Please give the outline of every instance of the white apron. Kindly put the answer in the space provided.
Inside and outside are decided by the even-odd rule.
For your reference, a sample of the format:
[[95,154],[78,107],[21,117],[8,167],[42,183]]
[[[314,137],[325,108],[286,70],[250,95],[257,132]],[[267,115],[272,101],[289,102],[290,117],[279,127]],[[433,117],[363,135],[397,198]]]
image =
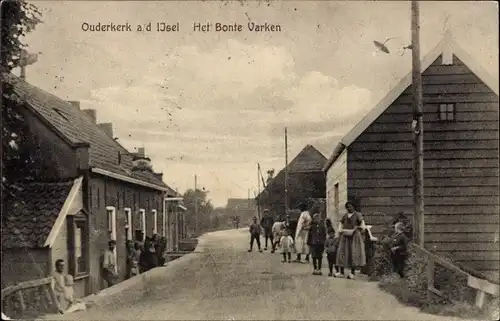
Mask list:
[[296,251],[297,254],[309,254],[309,248],[307,244],[308,235],[311,222],[311,217],[309,211],[305,211],[300,214],[297,226],[295,239]]

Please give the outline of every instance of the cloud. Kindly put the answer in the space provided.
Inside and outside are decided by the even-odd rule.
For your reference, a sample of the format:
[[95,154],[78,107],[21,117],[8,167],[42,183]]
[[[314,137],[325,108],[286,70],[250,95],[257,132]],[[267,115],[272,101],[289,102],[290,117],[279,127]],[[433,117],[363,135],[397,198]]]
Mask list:
[[125,86],[118,84],[93,90],[88,103],[98,109],[98,121],[113,121],[117,135],[124,144],[133,145],[141,141],[152,146],[149,150],[158,155],[172,153],[183,154],[185,160],[219,163],[224,162],[248,161],[253,157],[275,157],[282,144],[283,126],[289,126],[294,134],[309,141],[313,141],[330,133],[337,135],[339,130],[345,130],[346,124],[352,124],[365,112],[370,98],[370,91],[355,86],[341,87],[335,78],[313,70],[303,75],[298,75],[294,70],[294,58],[282,47],[258,45],[249,45],[233,40],[229,40],[210,51],[205,51],[193,46],[182,46],[157,61],[138,58],[136,64],[143,65],[148,76],[136,75],[134,83]]

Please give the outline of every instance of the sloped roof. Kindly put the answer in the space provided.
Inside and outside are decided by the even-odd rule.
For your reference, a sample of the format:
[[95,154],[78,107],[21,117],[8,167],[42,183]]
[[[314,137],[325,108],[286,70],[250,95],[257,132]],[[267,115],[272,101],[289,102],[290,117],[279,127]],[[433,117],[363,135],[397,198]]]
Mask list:
[[36,182],[20,184],[21,190],[18,197],[21,202],[16,205],[12,203],[5,205],[2,222],[2,248],[42,248],[45,243],[73,185],[75,181],[71,180],[66,182],[48,183],[42,183]]
[[[311,145],[306,145],[288,165],[287,168],[288,173],[306,173],[321,172],[327,160],[325,156],[317,149]],[[262,194],[265,191],[271,186],[284,179],[285,173],[285,168],[283,168],[267,185],[265,189],[256,197],[259,198]]]
[[[32,85],[20,78],[12,74],[2,74],[5,81],[11,84],[24,103],[29,107],[51,127],[57,133],[71,145],[86,143],[90,144],[89,152],[90,156],[90,166],[148,183],[163,189],[173,190],[166,185],[163,181],[158,179],[154,174],[148,171],[132,171],[133,166],[131,153],[100,129],[88,115],[77,107],[68,102],[61,99]],[[121,156],[121,163],[118,162],[119,153]]]
[[[499,85],[498,80],[493,77],[464,50],[458,44],[453,38],[451,33],[448,30],[440,42],[435,46],[433,50],[424,57],[421,61],[421,71],[424,72],[437,59],[442,55],[450,56],[452,54],[465,64],[475,75],[495,93],[499,95]],[[323,169],[326,172],[340,155],[342,151],[358,138],[388,107],[412,84],[412,70],[408,74],[358,123],[341,139]]]

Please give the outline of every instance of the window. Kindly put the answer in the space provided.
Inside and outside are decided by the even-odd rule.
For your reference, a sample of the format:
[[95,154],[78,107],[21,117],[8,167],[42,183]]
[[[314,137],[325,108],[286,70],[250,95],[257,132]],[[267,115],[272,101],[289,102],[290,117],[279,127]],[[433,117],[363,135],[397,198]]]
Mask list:
[[108,236],[108,240],[115,240],[116,242],[116,211],[114,207],[110,206],[108,206],[107,208],[106,206],[107,214],[107,218]]
[[122,156],[121,152],[119,150],[118,152],[118,164],[121,164]]
[[145,241],[146,229],[146,213],[144,209],[139,209],[139,225],[137,229],[136,230],[136,239],[141,241]]
[[166,237],[166,222],[167,224],[166,220],[167,210],[165,204],[163,206],[162,226],[163,228],[162,233],[163,237]]
[[155,209],[152,210],[153,218],[153,234],[157,234],[157,210]]
[[89,259],[88,261],[89,250],[88,243],[89,245],[88,221],[87,217],[82,211],[78,215],[72,216],[68,216],[68,263],[69,273],[75,278],[87,275],[89,271]]
[[126,227],[126,232],[127,240],[130,241],[133,239],[132,230],[133,232],[132,213],[130,208],[126,208],[124,209],[126,221],[125,229]]
[[336,220],[339,219],[340,215],[339,210],[339,183],[336,183],[334,186],[334,204],[335,218]]
[[451,103],[446,103],[448,104],[440,104],[439,107],[439,119],[442,121],[454,121],[455,119],[455,104]]

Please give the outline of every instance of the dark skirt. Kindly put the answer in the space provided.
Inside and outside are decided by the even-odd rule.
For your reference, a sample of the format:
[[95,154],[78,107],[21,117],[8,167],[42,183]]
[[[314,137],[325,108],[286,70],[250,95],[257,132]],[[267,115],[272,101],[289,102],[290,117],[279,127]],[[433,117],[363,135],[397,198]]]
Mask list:
[[366,262],[366,256],[365,252],[364,239],[362,235],[358,229],[351,236],[341,235],[339,241],[339,246],[337,252],[336,265],[342,267],[350,268],[361,267],[365,266]]

